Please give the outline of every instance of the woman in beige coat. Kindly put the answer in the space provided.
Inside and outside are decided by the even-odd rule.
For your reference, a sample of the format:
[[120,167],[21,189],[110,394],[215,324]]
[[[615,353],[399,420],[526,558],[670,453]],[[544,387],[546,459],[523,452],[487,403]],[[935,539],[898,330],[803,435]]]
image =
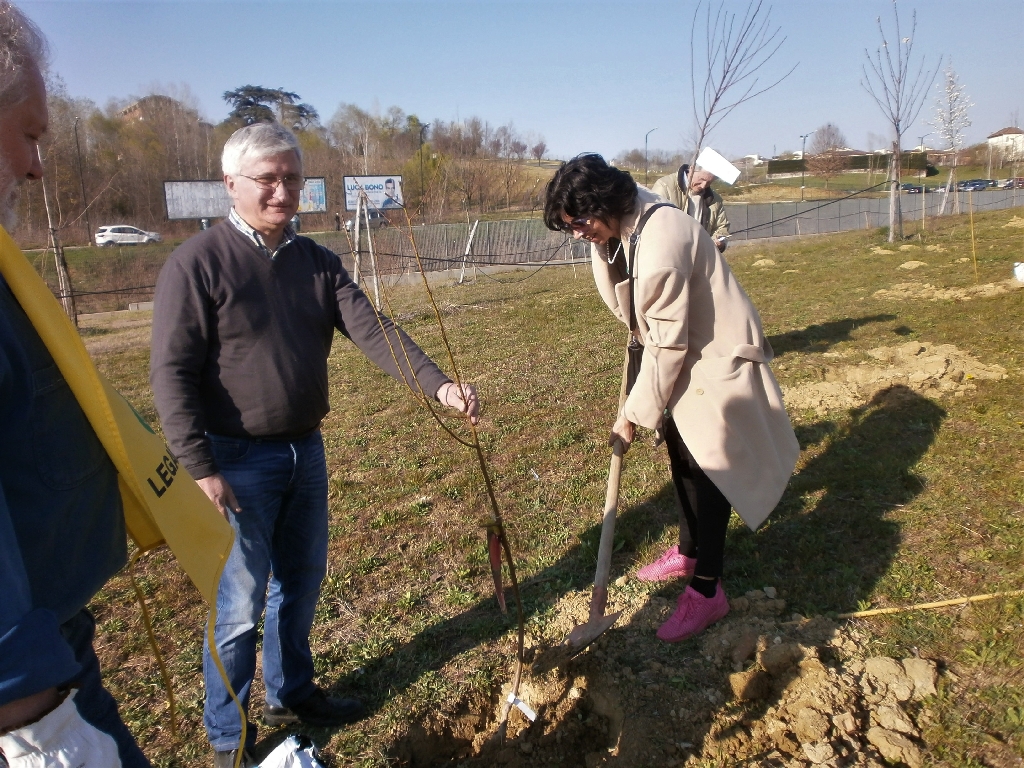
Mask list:
[[658,431],[666,440],[674,482],[681,502],[680,543],[637,573],[639,579],[654,581],[694,577],[679,598],[677,610],[658,631],[658,637],[672,643],[696,635],[730,610],[721,581],[725,537],[732,507],[755,530],[779,502],[800,452],[780,392],[768,365],[773,356],[757,312],[712,241],[697,222],[672,205],[662,205],[650,214],[638,236],[638,223],[660,198],[635,183],[629,174],[609,166],[599,155],[585,154],[563,163],[546,190],[545,224],[591,242],[593,273],[603,300],[643,346],[642,362],[636,380],[612,429],[611,441],[618,439],[627,447],[633,440],[634,424]]

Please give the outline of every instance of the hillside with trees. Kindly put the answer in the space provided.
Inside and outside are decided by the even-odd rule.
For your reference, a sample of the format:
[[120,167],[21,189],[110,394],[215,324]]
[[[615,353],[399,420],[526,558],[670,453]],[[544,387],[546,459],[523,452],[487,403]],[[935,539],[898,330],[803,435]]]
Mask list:
[[[168,222],[164,200],[163,181],[220,179],[220,152],[226,138],[236,129],[255,120],[275,119],[295,130],[304,152],[306,175],[326,178],[329,214],[307,216],[307,228],[333,227],[335,211],[343,216],[343,176],[348,175],[402,175],[407,209],[415,223],[462,220],[469,216],[503,215],[536,208],[545,172],[539,165],[547,149],[542,136],[521,133],[512,123],[495,127],[477,116],[454,122],[436,119],[428,123],[394,105],[381,113],[343,102],[326,121],[296,93],[279,88],[245,85],[223,95],[232,112],[218,125],[205,120],[187,87],[109,103],[102,109],[91,101],[73,98],[58,77],[49,83],[50,130],[41,148],[54,221],[66,244],[86,243],[97,226],[122,223],[180,236],[195,231],[195,222]],[[26,185],[23,191],[17,236],[24,244],[41,244],[46,240],[47,222],[42,185]]]

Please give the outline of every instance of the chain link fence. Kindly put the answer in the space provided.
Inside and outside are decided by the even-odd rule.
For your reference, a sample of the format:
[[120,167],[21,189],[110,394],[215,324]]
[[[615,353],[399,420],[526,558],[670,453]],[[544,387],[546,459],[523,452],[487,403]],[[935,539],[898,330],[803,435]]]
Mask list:
[[[469,224],[447,224],[415,226],[410,229],[386,227],[372,231],[373,250],[379,274],[388,276],[417,271],[416,251],[425,271],[432,272],[461,269],[465,266],[535,265],[581,261],[589,258],[588,244],[547,229],[539,218],[521,220],[481,221],[474,226]],[[347,269],[354,272],[355,262],[349,239],[344,232],[312,233],[310,236],[340,256]],[[371,271],[369,246],[363,233],[360,257],[360,272],[365,275]]]
[[[889,197],[874,198],[852,198],[834,201],[784,202],[750,204],[725,203],[733,241],[774,237],[832,233],[860,229],[869,229],[888,226]],[[946,207],[947,213],[953,210],[954,198],[959,197],[960,210],[966,213],[971,207],[976,211],[1001,209],[1024,205],[1024,190],[1005,189],[974,192],[951,192]],[[903,194],[901,201],[904,222],[921,221],[922,214],[933,217],[937,215],[944,195],[940,192]]]

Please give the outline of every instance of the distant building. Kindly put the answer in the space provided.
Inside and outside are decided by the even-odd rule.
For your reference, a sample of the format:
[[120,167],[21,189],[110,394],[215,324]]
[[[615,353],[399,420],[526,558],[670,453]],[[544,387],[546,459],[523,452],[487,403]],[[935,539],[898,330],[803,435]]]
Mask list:
[[990,148],[1001,152],[1004,158],[1009,160],[1024,159],[1024,130],[1018,127],[1007,127],[995,132],[987,137],[987,142]]
[[174,99],[163,95],[155,94],[141,98],[118,112],[119,116],[126,120],[143,121],[148,117],[165,110],[174,110],[182,106]]

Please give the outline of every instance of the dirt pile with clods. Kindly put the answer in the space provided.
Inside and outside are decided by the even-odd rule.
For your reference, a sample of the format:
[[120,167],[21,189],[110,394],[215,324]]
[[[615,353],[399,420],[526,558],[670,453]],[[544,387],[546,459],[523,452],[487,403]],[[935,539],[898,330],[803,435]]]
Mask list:
[[[1003,281],[960,287],[939,287],[929,283],[913,282],[895,284],[889,289],[880,289],[872,295],[877,299],[902,301],[916,299],[934,301],[966,301],[976,298],[983,298],[1001,295],[1024,288],[1024,284],[1013,278]],[[907,262],[914,265],[924,266],[923,262]],[[905,264],[900,266],[908,268]]]
[[[786,602],[769,587],[730,600],[731,613],[699,637],[673,647],[655,640],[654,631],[674,610],[674,602],[657,596],[620,599],[614,609],[624,611],[618,625],[565,667],[543,674],[525,674],[518,696],[534,719],[513,708],[503,741],[497,732],[498,717],[511,685],[488,701],[462,702],[455,713],[418,724],[397,746],[392,756],[404,765],[506,766],[516,768],[531,766],[696,766],[726,757],[737,764],[793,768],[902,765],[920,767],[928,747],[922,736],[930,717],[928,704],[946,674],[942,663],[922,658],[897,659],[868,654],[865,637],[849,624],[785,614]],[[587,600],[578,594],[564,605],[571,622]]]
[[[896,346],[875,348],[867,351],[868,359],[855,364],[828,366],[823,373],[823,380],[783,387],[786,408],[800,410],[812,409],[821,414],[834,410],[856,407],[868,402],[879,391],[895,385],[901,385],[926,396],[939,397],[949,396],[962,397],[976,390],[978,380],[999,380],[1007,377],[1007,369],[997,364],[984,364],[972,355],[952,345],[915,341]],[[843,353],[825,353],[831,359],[841,359]]]

